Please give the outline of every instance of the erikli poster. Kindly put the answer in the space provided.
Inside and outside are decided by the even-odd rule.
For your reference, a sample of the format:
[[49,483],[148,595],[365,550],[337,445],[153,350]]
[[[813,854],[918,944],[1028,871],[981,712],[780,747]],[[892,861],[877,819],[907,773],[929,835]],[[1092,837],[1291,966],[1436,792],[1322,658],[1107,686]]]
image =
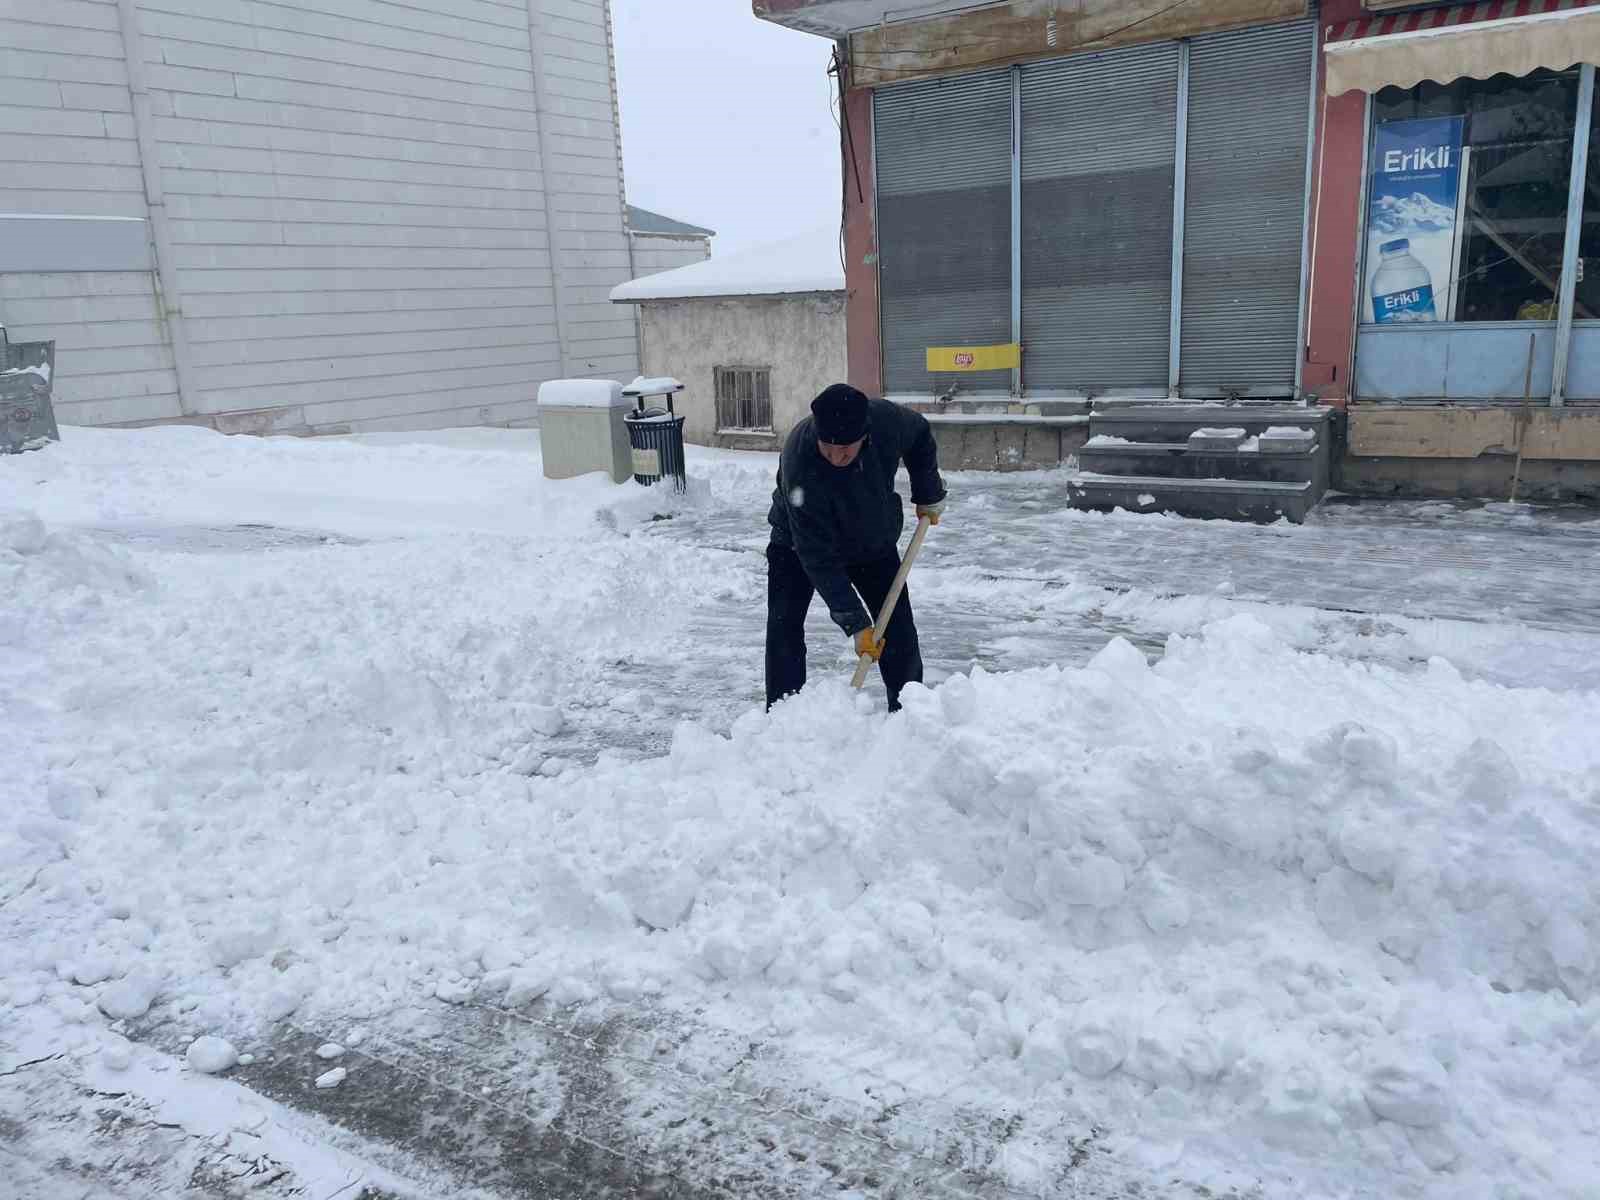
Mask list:
[[1462,185],[1464,179],[1463,116],[1385,122],[1376,127],[1372,149],[1372,177],[1369,189],[1364,320],[1380,324],[1451,319]]

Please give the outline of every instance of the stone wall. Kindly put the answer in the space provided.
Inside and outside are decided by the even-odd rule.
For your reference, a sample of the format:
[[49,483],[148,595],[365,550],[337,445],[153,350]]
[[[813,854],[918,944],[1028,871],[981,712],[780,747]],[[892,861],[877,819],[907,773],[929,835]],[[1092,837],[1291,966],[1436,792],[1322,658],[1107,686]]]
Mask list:
[[[843,293],[809,293],[792,295],[659,300],[641,303],[644,374],[673,376],[687,385],[675,402],[685,417],[685,438],[692,443],[741,449],[777,449],[793,425],[808,415],[811,401],[826,385],[846,379],[845,308]],[[772,427],[771,432],[728,432],[717,428],[713,372],[718,367],[763,367],[771,369]]]

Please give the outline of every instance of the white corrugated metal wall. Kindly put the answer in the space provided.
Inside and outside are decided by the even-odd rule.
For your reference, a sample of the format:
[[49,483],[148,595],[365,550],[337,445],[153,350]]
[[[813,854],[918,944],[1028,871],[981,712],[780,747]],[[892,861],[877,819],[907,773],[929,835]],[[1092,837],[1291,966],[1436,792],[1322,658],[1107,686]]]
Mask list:
[[177,308],[189,356],[181,395],[171,327],[160,320],[156,279],[148,273],[8,274],[0,285],[0,316],[16,339],[57,338],[57,411],[64,422],[103,424],[198,418],[228,429],[323,431],[531,421],[538,381],[560,374],[627,377],[638,368],[634,324],[607,296],[629,274],[607,0],[125,0],[139,36],[125,39],[117,0],[0,0],[0,212],[160,216],[148,203],[124,44],[141,50],[158,187],[170,233],[168,312]]

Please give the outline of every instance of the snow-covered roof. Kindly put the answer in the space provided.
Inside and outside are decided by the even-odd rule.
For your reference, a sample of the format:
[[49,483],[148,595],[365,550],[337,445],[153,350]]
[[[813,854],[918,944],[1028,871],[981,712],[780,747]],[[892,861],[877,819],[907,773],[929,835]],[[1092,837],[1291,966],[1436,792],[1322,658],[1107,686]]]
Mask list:
[[609,293],[613,302],[632,302],[661,299],[842,291],[845,285],[839,246],[839,231],[836,225],[623,283]]

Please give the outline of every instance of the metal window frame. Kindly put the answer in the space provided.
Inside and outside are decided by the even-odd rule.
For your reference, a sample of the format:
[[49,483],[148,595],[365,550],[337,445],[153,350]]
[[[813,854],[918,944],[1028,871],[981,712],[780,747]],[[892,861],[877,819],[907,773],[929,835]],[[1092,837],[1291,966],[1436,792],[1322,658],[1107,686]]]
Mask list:
[[[771,382],[772,366],[732,365],[718,365],[713,367],[713,404],[717,433],[773,432],[772,395]],[[740,375],[748,376],[750,380],[751,405],[762,403],[756,393],[761,390],[756,385],[760,377],[765,376],[766,388],[767,423],[763,425],[725,424],[723,403],[740,404],[738,396],[724,397],[724,384]]]
[[1306,154],[1300,275],[1298,329],[1293,380],[1294,398],[1300,399],[1304,397],[1303,372],[1308,353],[1310,296],[1313,250],[1313,195],[1316,184],[1317,153],[1318,104],[1322,91],[1321,69],[1322,57],[1320,39],[1313,30],[1312,62],[1307,110]]
[[1581,64],[1574,128],[1559,296],[1550,406],[1556,408],[1564,407],[1566,382],[1569,370],[1577,268],[1587,184],[1588,156],[1595,88],[1596,69],[1594,64]]
[[1179,39],[1178,44],[1176,115],[1170,292],[1168,394],[1171,399],[1180,397],[1180,373],[1187,196],[1187,156],[1191,43],[1189,39]]
[[1363,290],[1365,286],[1371,195],[1371,159],[1375,113],[1374,96],[1370,93],[1364,93],[1361,164],[1362,172],[1358,210],[1358,251],[1355,255],[1353,296],[1354,302],[1350,316],[1349,337],[1350,357],[1346,367],[1348,374],[1346,388],[1348,403],[1361,400],[1357,390],[1358,373],[1355,360],[1359,352],[1359,340],[1363,323]]
[[[1011,244],[1010,251],[1011,341],[1019,346],[1022,339],[1022,116],[1022,73],[1020,64],[1013,64],[1010,69],[1011,95],[1011,126],[1010,200]],[[1022,355],[1018,354],[1018,366],[1012,370],[1012,397],[1021,399],[1024,387]]]
[[[877,161],[878,121],[877,89],[874,89],[868,100],[870,139],[868,167],[872,184],[871,215],[871,247],[874,290],[874,318],[877,349],[878,392],[887,393],[887,376],[884,352],[883,301],[879,207],[880,186]],[[841,122],[849,120],[842,77],[840,91]],[[848,376],[849,358],[847,320],[846,355]]]

